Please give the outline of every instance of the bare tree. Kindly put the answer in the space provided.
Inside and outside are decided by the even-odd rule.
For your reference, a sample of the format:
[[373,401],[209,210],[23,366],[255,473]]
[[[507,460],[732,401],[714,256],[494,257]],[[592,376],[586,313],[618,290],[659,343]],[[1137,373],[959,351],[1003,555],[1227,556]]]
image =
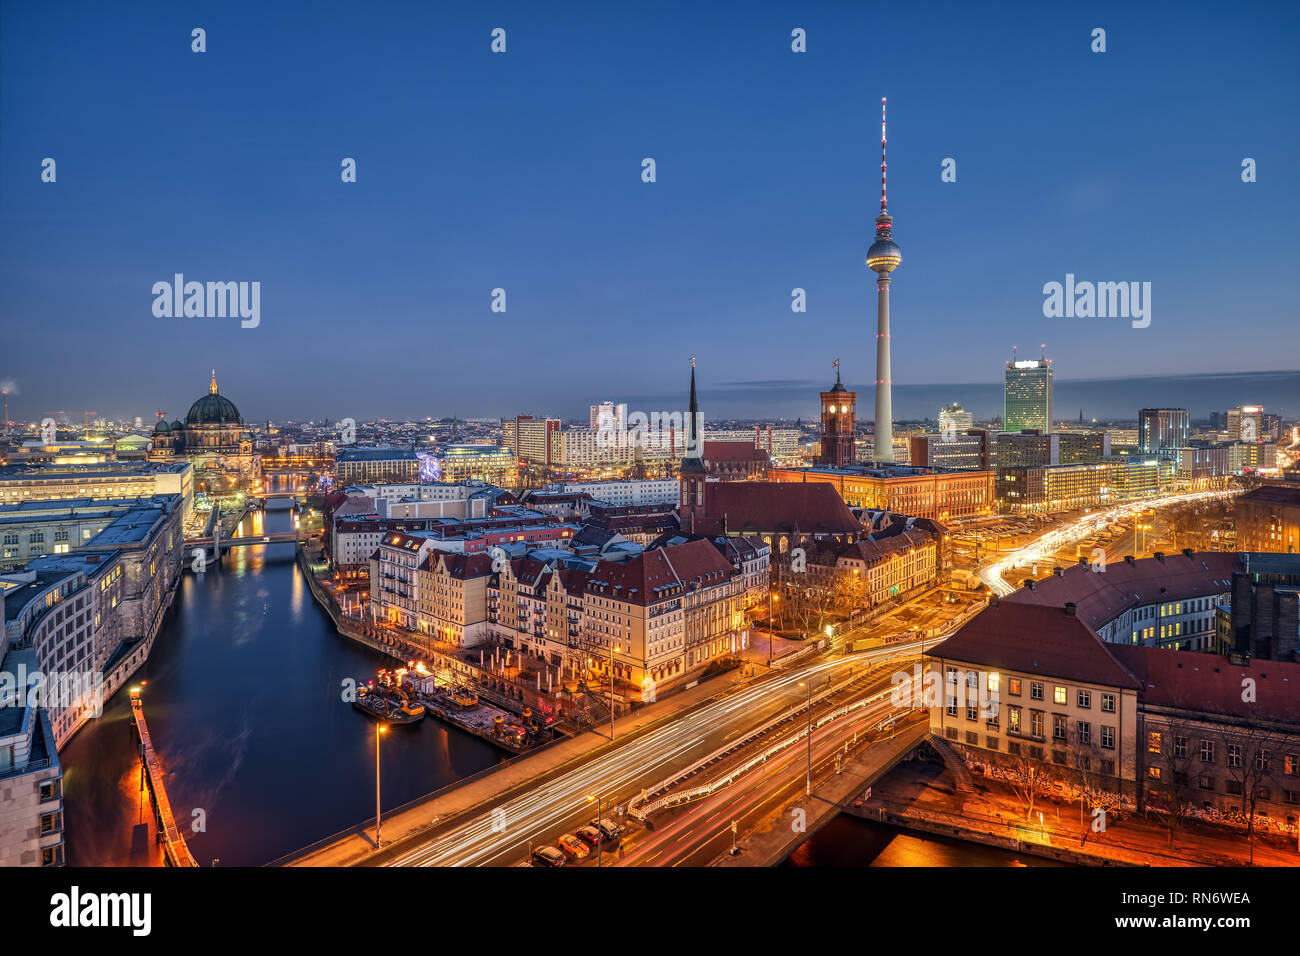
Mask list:
[[1012,759],[1007,766],[1009,773],[1008,782],[1024,809],[1026,822],[1031,820],[1034,808],[1038,799],[1047,792],[1048,778],[1043,757],[1032,754],[1030,745],[1022,743],[1019,754],[1012,755]]
[[1268,785],[1274,775],[1275,765],[1285,744],[1284,739],[1262,727],[1247,726],[1224,730],[1221,737],[1226,755],[1229,780],[1239,785],[1241,800],[1241,812],[1245,818],[1250,849],[1250,861],[1253,865],[1255,822],[1259,801],[1267,795]]
[[1140,742],[1146,745],[1148,774],[1144,782],[1156,810],[1163,814],[1168,831],[1170,848],[1174,846],[1176,831],[1182,828],[1192,806],[1194,792],[1190,777],[1192,770],[1192,726],[1188,721],[1172,716],[1153,726],[1148,717],[1146,741]]
[[1069,757],[1075,772],[1075,780],[1080,793],[1082,833],[1080,839],[1080,846],[1085,844],[1089,834],[1094,831],[1094,822],[1098,810],[1102,816],[1102,830],[1122,804],[1122,798],[1118,786],[1112,787],[1114,775],[1102,773],[1102,768],[1107,758],[1099,746],[1094,728],[1089,724],[1077,721],[1071,731],[1069,742]]

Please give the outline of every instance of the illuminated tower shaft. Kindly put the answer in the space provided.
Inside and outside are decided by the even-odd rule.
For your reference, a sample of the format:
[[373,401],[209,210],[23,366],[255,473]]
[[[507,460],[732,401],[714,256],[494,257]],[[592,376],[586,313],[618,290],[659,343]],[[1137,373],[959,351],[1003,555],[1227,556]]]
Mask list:
[[889,300],[891,273],[901,263],[901,251],[892,239],[892,220],[887,209],[885,147],[885,101],[882,97],[882,183],[881,210],[876,220],[876,240],[868,251],[866,262],[869,268],[877,273],[878,303],[877,356],[875,407],[874,460],[880,462],[893,462],[892,423],[892,384],[890,342],[890,315]]
[[893,462],[892,423],[892,384],[890,342],[890,288],[891,278],[888,272],[878,274],[878,316],[875,407],[874,460],[880,462]]

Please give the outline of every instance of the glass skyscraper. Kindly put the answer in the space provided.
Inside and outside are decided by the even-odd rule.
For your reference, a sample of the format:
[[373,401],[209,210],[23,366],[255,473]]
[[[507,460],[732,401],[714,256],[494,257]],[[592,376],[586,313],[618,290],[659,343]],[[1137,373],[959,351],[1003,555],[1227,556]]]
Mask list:
[[1003,427],[1005,431],[1020,431],[1026,429],[1035,429],[1047,434],[1052,428],[1053,373],[1050,361],[1044,358],[1039,360],[1015,361],[1006,363],[1004,386],[1004,404]]

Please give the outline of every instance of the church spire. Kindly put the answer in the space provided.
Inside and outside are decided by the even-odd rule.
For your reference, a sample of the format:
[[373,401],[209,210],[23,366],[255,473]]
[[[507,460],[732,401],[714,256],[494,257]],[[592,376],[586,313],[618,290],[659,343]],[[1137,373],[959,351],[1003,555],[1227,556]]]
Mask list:
[[218,392],[218,388],[215,376],[215,369],[213,369],[209,390],[209,394],[216,395]]

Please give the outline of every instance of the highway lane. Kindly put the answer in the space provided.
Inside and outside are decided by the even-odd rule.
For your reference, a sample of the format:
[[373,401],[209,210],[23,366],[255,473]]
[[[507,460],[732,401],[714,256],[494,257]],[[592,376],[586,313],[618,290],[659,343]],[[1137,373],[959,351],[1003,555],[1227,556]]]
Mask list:
[[1018,588],[1004,580],[1003,573],[1011,568],[1049,557],[1061,546],[1077,541],[1099,531],[1109,523],[1136,515],[1140,512],[1199,501],[1230,497],[1240,492],[1236,489],[1225,491],[1189,492],[1152,499],[1137,500],[1103,511],[1094,512],[1046,533],[1010,555],[984,565],[978,572],[981,579],[994,594],[1005,596],[1012,594]]
[[605,808],[622,805],[642,790],[678,772],[784,710],[801,692],[799,681],[823,682],[848,676],[848,669],[907,656],[920,646],[920,642],[893,645],[853,656],[824,658],[736,690],[723,698],[632,739],[615,749],[551,779],[532,790],[498,804],[398,855],[389,865],[422,866],[509,865],[527,857],[530,845],[540,845],[595,818],[595,805],[587,796],[599,796]]
[[[630,845],[618,865],[705,865],[727,850],[731,840],[731,823],[737,821],[739,835],[743,835],[807,791],[808,753],[806,736],[711,796],[660,815],[653,831],[647,830]],[[858,747],[870,746],[876,736],[869,731],[894,710],[887,697],[863,710],[856,711],[813,731],[813,787],[835,770],[837,757],[846,756]]]

